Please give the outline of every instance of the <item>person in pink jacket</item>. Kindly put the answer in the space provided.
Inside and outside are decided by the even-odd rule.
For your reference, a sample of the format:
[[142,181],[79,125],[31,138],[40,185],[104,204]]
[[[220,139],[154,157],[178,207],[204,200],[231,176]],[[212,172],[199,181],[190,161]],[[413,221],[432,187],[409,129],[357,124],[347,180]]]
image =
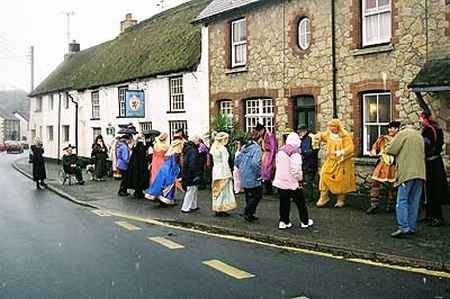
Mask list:
[[289,219],[290,213],[290,206],[291,200],[296,204],[299,212],[301,228],[307,228],[313,225],[313,220],[309,219],[308,210],[305,203],[302,186],[303,177],[302,168],[302,161],[300,149],[301,141],[297,133],[290,133],[286,140],[286,145],[279,150],[276,156],[276,168],[275,177],[273,181],[273,186],[277,187],[280,200],[280,204],[279,208],[280,216],[279,229],[284,229],[291,228],[292,224]]

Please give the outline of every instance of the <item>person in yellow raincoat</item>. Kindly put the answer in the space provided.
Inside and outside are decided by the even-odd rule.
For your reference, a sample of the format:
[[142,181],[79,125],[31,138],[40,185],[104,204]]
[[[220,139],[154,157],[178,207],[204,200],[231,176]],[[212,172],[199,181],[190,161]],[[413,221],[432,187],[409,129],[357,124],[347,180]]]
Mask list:
[[346,193],[352,192],[356,190],[355,168],[352,159],[354,152],[354,146],[351,134],[344,129],[339,119],[334,119],[328,122],[326,132],[319,132],[316,136],[317,140],[326,143],[326,158],[321,170],[319,183],[320,197],[316,204],[317,207],[323,207],[329,202],[328,191],[337,195],[337,201],[335,207],[340,208],[344,206]]

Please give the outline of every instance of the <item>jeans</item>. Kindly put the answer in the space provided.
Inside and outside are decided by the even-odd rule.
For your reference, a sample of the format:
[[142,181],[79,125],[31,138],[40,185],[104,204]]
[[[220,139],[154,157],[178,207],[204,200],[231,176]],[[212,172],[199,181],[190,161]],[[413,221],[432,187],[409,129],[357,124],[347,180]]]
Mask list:
[[299,188],[300,189],[292,190],[278,189],[278,191],[280,202],[279,210],[280,214],[280,220],[286,224],[290,223],[290,218],[289,220],[290,213],[291,199],[297,206],[301,222],[307,226],[309,219],[308,211],[306,206],[304,197],[303,190]]
[[397,221],[399,225],[400,230],[404,232],[414,232],[416,228],[418,214],[419,204],[422,193],[424,181],[420,179],[412,179],[401,184],[398,188],[396,211]]
[[197,209],[198,190],[198,186],[187,186],[185,195],[183,203],[181,210],[185,212],[188,212],[193,209]]
[[244,188],[245,194],[246,205],[245,210],[245,215],[250,216],[254,216],[255,212],[256,214],[256,209],[259,202],[262,198],[262,186],[258,186],[260,187],[250,188]]
[[119,169],[121,176],[121,182],[119,190],[119,193],[127,193],[127,188],[128,190],[127,183],[127,170],[123,170]]

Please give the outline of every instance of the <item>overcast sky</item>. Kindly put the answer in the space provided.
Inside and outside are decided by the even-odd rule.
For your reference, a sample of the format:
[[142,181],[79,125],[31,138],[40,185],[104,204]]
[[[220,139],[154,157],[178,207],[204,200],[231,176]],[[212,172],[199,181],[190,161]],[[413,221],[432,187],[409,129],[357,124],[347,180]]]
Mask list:
[[[81,50],[114,38],[120,33],[120,21],[124,19],[125,14],[129,12],[133,14],[133,18],[142,21],[161,11],[159,4],[160,0],[126,0],[118,1],[96,0],[3,0],[0,9],[0,90],[20,88],[30,92],[30,78],[29,49],[32,44],[35,49],[35,77],[34,84],[35,88],[63,59],[64,54],[67,50],[67,32],[66,17],[63,12],[72,11],[76,14],[70,18],[71,39],[76,39],[81,45]],[[164,0],[164,9],[171,8],[188,0]]]

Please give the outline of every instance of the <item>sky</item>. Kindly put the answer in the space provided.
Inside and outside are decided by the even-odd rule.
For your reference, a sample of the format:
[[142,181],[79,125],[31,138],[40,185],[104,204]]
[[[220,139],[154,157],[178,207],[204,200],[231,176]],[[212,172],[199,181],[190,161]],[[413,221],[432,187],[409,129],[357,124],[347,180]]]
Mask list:
[[120,33],[120,23],[125,17],[125,13],[132,13],[134,19],[142,21],[161,11],[176,6],[188,0],[163,0],[163,6],[160,5],[161,0],[134,0],[118,1],[96,0],[17,0],[7,1],[3,0],[0,9],[0,90],[22,89],[29,92],[31,87],[30,78],[30,46],[34,46],[34,58],[35,62],[34,83],[34,88],[54,69],[63,61],[64,55],[67,51],[67,15],[63,12],[75,12],[70,18],[71,40],[75,40],[80,43],[82,50],[114,38]]

